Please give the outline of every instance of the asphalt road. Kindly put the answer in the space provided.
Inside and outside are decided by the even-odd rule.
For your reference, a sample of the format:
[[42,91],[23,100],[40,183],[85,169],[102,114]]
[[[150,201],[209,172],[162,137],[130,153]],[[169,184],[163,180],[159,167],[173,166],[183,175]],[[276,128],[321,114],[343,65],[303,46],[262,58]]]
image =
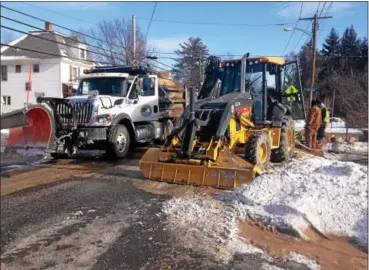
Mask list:
[[[138,158],[133,158],[111,166],[104,167],[87,175],[69,176],[47,184],[30,188],[1,197],[1,255],[2,269],[171,269],[263,269],[264,259],[258,255],[244,255],[236,254],[228,264],[218,262],[217,258],[203,254],[195,248],[185,250],[165,228],[166,219],[165,215],[160,215],[162,203],[171,198],[171,194],[158,194],[140,186],[145,182],[138,170]],[[306,266],[291,262],[276,261],[273,265],[288,269],[307,269]],[[55,177],[54,165],[50,165],[50,175],[43,173],[41,177]],[[86,161],[85,166],[89,167],[90,161]],[[184,191],[182,186],[178,192]],[[192,192],[197,190],[191,187]],[[27,173],[21,176],[27,177]]]

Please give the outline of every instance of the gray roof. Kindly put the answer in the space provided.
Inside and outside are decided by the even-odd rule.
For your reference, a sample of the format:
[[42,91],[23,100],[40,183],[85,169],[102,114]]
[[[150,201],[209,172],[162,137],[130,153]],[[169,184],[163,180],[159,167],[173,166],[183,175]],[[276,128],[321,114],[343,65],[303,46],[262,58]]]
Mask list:
[[[30,32],[30,35],[13,45],[14,46],[24,48],[40,52],[36,52],[13,48],[10,47],[1,54],[4,56],[23,56],[31,58],[47,59],[48,58],[58,58],[59,55],[61,55],[61,49],[65,50],[66,54],[64,57],[71,58],[77,58],[75,60],[79,59],[79,49],[70,47],[71,46],[78,47],[78,42],[71,39],[76,39],[74,38],[63,37],[62,34],[59,34],[52,31],[47,31],[43,32]],[[84,61],[82,59],[78,61],[86,63],[90,63],[92,62]],[[65,45],[59,44],[61,43],[65,43]]]

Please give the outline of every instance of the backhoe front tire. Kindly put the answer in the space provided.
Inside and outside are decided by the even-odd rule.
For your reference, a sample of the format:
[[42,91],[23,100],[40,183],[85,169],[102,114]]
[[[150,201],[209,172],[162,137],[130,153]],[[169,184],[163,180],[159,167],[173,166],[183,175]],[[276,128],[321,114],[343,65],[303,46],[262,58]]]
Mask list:
[[252,137],[246,145],[245,148],[245,160],[249,162],[254,165],[257,165],[261,170],[265,169],[268,165],[270,160],[271,152],[271,143],[269,137],[266,133],[262,132],[260,132],[253,134]]
[[128,153],[130,149],[130,143],[131,141],[129,132],[125,125],[122,125],[118,124],[118,125],[111,126],[108,132],[107,152],[108,156],[119,159],[125,157]]
[[274,149],[272,152],[271,159],[272,162],[281,162],[290,160],[293,156],[293,153],[295,145],[294,123],[292,117],[290,116],[285,116],[282,123],[280,139],[280,146],[278,149]]

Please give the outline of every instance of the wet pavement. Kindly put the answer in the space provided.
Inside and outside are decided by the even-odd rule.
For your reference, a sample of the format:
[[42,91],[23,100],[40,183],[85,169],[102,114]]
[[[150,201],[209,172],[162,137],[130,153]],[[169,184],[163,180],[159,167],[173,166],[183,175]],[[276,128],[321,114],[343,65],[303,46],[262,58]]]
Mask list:
[[[98,162],[89,160],[70,161],[78,164],[73,167],[66,161],[60,161],[29,173],[21,174],[2,182],[2,187],[24,181],[40,181],[40,185],[33,186],[1,197],[1,253],[2,269],[168,269],[261,269],[270,264],[287,269],[308,269],[305,265],[289,262],[276,261],[269,264],[261,255],[251,254],[236,254],[229,263],[220,263],[215,256],[202,254],[196,247],[184,249],[174,236],[165,230],[166,216],[160,215],[163,202],[171,198],[170,194],[153,194],[145,184],[145,189],[140,188],[140,184],[144,182],[138,168],[139,155],[123,161],[112,163],[103,160],[98,168],[92,169]],[[61,168],[63,163],[69,170]]]

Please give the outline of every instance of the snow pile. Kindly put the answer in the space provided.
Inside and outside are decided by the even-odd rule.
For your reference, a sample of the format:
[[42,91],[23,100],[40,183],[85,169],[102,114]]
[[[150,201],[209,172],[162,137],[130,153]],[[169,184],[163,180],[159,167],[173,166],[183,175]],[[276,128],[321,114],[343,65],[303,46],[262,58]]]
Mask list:
[[262,175],[249,185],[237,189],[224,197],[240,211],[242,216],[249,215],[282,228],[294,229],[304,238],[303,230],[310,226],[325,234],[343,234],[357,239],[359,243],[367,245],[368,241],[367,206],[368,199],[367,182],[367,167],[350,162],[333,161],[321,158],[308,158],[298,161],[294,161],[285,166],[273,172]]
[[[236,253],[243,254],[258,254],[264,261],[272,263],[274,259],[261,249],[253,245],[243,238],[238,235],[238,218],[242,217],[240,211],[232,205],[208,196],[193,195],[184,197],[175,197],[164,203],[162,211],[167,216],[166,227],[183,247],[188,249],[195,250],[203,254],[212,256],[217,260],[224,263],[228,263]],[[304,264],[312,270],[316,270],[320,269],[317,263],[297,253],[290,252],[287,260]],[[268,268],[272,270],[278,268]]]
[[367,154],[368,152],[368,143],[366,142],[356,142],[352,145],[349,144],[345,142],[341,142],[337,141],[333,143],[327,143],[323,149],[325,151],[331,151],[337,153],[343,153],[356,154],[354,153],[360,154],[358,153]]
[[[173,198],[164,204],[163,211],[167,218],[167,228],[184,248],[195,249],[207,254],[211,254],[224,261],[228,261],[235,253],[256,253],[268,256],[263,251],[255,247],[238,235],[238,220],[250,217],[262,220],[267,224],[272,224],[281,229],[293,230],[305,238],[304,230],[310,226],[325,234],[343,234],[356,239],[359,244],[367,245],[368,241],[367,203],[368,199],[367,184],[367,167],[350,162],[334,161],[316,157],[312,157],[292,161],[271,172],[258,177],[250,184],[238,188],[233,191],[223,193],[214,197],[192,196]],[[300,255],[290,254],[289,260],[298,261]],[[314,262],[309,261],[308,266],[313,269],[318,268]]]
[[296,131],[301,131],[305,129],[305,120],[295,120],[294,122],[294,126]]

